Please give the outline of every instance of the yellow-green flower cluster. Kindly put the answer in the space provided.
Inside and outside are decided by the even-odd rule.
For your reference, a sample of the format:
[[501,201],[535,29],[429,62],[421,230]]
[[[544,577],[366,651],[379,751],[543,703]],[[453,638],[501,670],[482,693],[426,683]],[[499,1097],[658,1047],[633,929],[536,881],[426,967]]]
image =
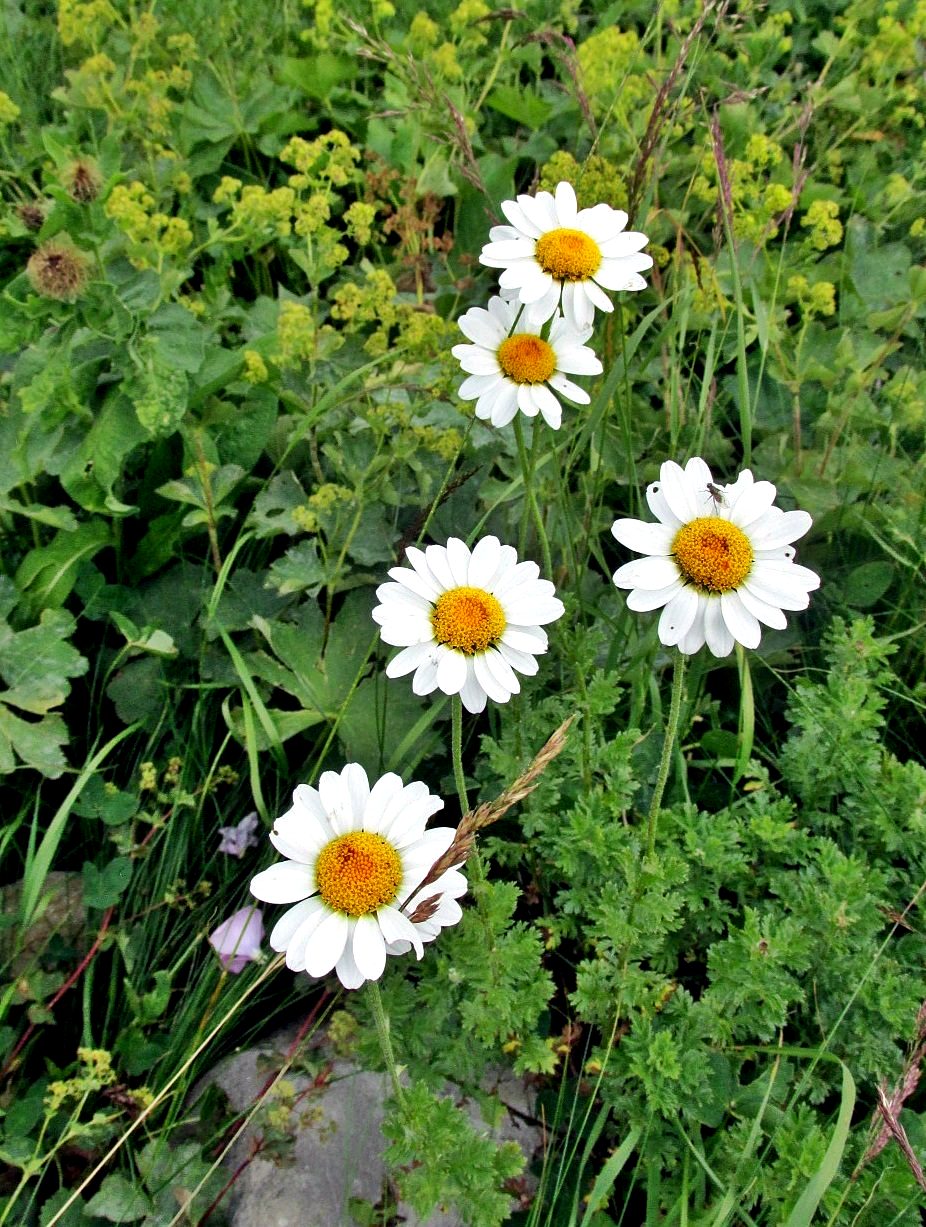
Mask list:
[[[769,176],[783,161],[783,150],[779,143],[762,133],[755,133],[748,139],[744,158],[728,158],[726,170],[733,210],[733,227],[735,235],[762,246],[778,234],[778,219],[794,204],[792,189],[787,184]],[[719,193],[717,168],[713,149],[706,149],[701,160],[702,173],[693,180],[691,191],[695,198],[716,207]]]
[[811,247],[817,251],[823,251],[840,243],[843,235],[843,227],[839,219],[839,207],[836,202],[829,200],[816,200],[809,208],[801,220],[801,225],[810,230],[808,240]]
[[242,378],[247,382],[254,385],[265,383],[269,377],[269,373],[263,357],[256,350],[246,350],[243,355],[244,368],[242,372]]
[[290,300],[285,300],[280,304],[276,334],[277,346],[275,358],[278,365],[284,369],[293,369],[314,358],[316,345],[316,326],[314,318],[306,305]]
[[789,300],[797,302],[807,317],[834,315],[836,310],[835,285],[828,281],[820,281],[811,285],[804,275],[794,275],[788,278],[787,291]]
[[385,270],[368,267],[363,285],[352,282],[338,286],[332,295],[331,317],[344,323],[347,333],[355,333],[371,323],[378,326],[364,344],[365,350],[374,356],[386,352],[389,341],[389,331],[397,320],[396,285]]
[[539,189],[554,192],[558,182],[565,181],[571,183],[576,192],[579,208],[593,207],[596,203],[605,203],[616,209],[626,209],[628,202],[627,188],[620,170],[616,164],[599,155],[592,155],[580,164],[569,151],[559,150],[541,167]]
[[5,127],[15,122],[18,118],[20,114],[20,109],[14,101],[4,92],[0,90],[0,128]]
[[108,30],[119,23],[119,16],[109,0],[58,0],[57,26],[60,39],[64,46],[79,44],[95,47]]
[[630,69],[637,62],[640,50],[640,39],[634,30],[622,31],[618,26],[609,26],[586,39],[576,48],[581,85],[590,102],[593,113],[601,118],[616,101],[622,114],[630,114],[636,104],[652,96],[652,87],[645,75],[632,73]]
[[365,202],[357,201],[350,205],[344,216],[345,228],[350,238],[360,246],[364,246],[370,243],[373,235],[373,225],[376,215],[376,206]]
[[293,137],[282,150],[279,156],[281,161],[294,166],[300,174],[309,176],[320,185],[339,187],[345,186],[354,176],[357,164],[361,157],[361,151],[352,144],[348,136],[340,130],[333,129],[312,141],[299,137]]
[[78,1047],[77,1054],[80,1068],[78,1073],[70,1079],[55,1081],[49,1084],[45,1100],[46,1111],[50,1114],[58,1110],[69,1100],[77,1100],[113,1084],[117,1079],[112,1067],[112,1056],[107,1050]]
[[104,207],[105,214],[112,219],[130,241],[129,258],[135,267],[141,268],[156,265],[159,256],[179,256],[192,245],[193,235],[189,224],[185,219],[154,210],[155,202],[153,195],[142,182],[136,180],[126,184],[116,185],[111,191]]

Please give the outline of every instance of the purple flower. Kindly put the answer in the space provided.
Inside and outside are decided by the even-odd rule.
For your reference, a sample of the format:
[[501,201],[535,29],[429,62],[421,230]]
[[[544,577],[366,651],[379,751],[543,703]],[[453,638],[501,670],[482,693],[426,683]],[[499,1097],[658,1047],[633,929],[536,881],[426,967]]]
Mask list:
[[256,833],[259,823],[257,812],[251,812],[235,826],[218,828],[221,839],[219,852],[241,858],[248,848],[257,846],[258,840]]
[[208,940],[217,953],[225,969],[234,974],[240,973],[249,962],[257,960],[260,956],[260,949],[263,938],[263,920],[261,911],[253,906],[245,906],[234,913],[214,930]]

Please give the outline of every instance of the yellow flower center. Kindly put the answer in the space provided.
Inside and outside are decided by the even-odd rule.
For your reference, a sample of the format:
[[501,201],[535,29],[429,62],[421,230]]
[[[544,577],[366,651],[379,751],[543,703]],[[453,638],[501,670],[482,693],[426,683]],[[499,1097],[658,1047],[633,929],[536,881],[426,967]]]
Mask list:
[[716,516],[698,518],[684,525],[677,533],[672,546],[672,552],[684,577],[703,592],[720,593],[736,589],[749,574],[753,561],[753,551],[749,540],[743,531],[728,521]]
[[556,371],[556,354],[552,347],[539,336],[532,334],[515,334],[503,341],[497,351],[499,365],[506,376],[517,384],[538,384],[546,382]]
[[566,282],[584,281],[594,276],[602,263],[602,255],[598,244],[584,232],[568,228],[557,228],[546,233],[536,241],[535,256],[541,268],[557,281]]
[[431,613],[431,621],[436,641],[470,656],[480,653],[497,644],[505,630],[506,620],[501,605],[495,597],[481,589],[463,586],[448,590],[439,597]]
[[395,900],[402,878],[402,865],[399,853],[382,835],[362,831],[354,831],[338,837],[327,844],[319,853],[316,864],[316,883],[322,899],[332,910],[355,917],[375,913],[379,908]]

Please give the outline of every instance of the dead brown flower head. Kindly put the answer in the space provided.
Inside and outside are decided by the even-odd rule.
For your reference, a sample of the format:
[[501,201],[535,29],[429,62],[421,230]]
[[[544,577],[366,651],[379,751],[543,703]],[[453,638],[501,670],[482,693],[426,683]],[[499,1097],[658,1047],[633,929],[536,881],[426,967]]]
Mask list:
[[83,204],[89,203],[96,199],[102,186],[102,177],[96,162],[90,159],[77,159],[66,168],[62,175],[62,183],[73,201]]
[[45,211],[41,204],[34,202],[27,202],[20,205],[17,210],[18,216],[21,221],[29,231],[36,231],[40,229],[45,219]]
[[59,301],[72,302],[77,299],[87,284],[89,269],[88,258],[69,243],[56,239],[51,239],[39,246],[28,261],[26,272],[32,286],[40,295]]

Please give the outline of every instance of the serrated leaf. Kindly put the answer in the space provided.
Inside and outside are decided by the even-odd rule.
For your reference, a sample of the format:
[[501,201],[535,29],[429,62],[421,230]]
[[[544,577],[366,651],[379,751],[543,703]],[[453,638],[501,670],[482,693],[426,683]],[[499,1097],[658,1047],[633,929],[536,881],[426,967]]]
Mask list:
[[105,1178],[99,1191],[86,1206],[85,1213],[90,1216],[96,1216],[112,1222],[121,1223],[134,1222],[153,1212],[152,1204],[144,1192],[118,1172]]
[[306,540],[290,548],[282,558],[273,563],[268,574],[267,583],[278,590],[282,595],[303,591],[313,596],[319,592],[326,578],[325,567],[318,555],[317,543],[313,540]]

